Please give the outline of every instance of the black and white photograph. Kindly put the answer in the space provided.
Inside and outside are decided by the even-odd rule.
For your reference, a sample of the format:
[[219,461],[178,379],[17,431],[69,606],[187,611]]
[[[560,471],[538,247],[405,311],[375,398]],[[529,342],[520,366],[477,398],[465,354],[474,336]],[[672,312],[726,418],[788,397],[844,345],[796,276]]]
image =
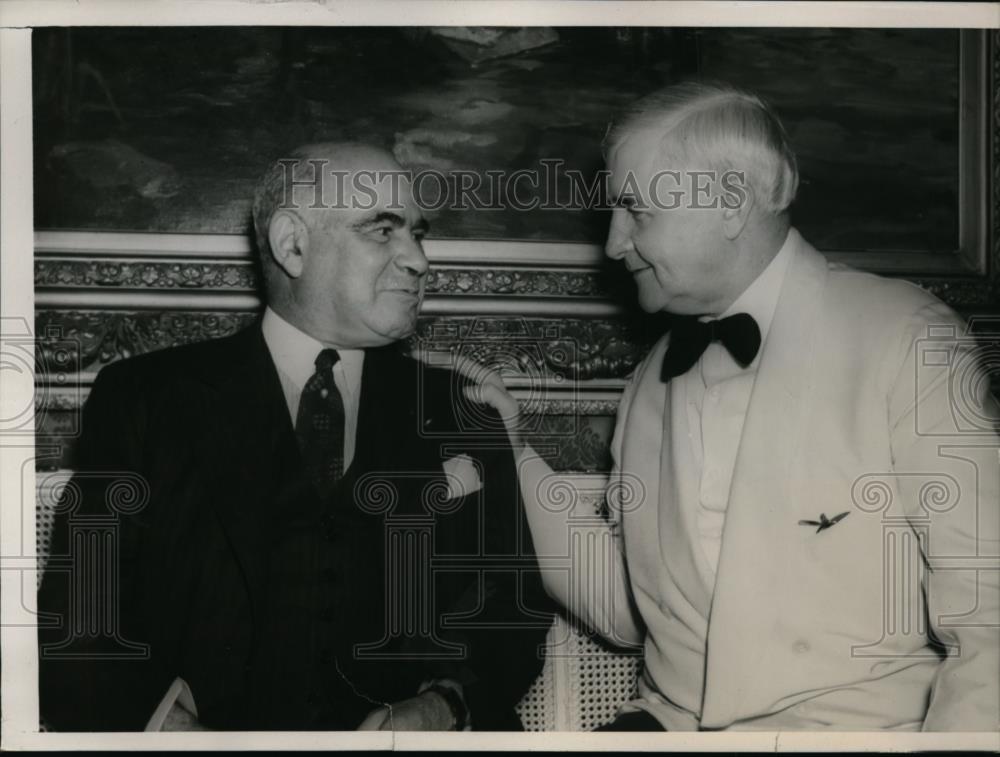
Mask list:
[[4,748],[589,749],[1000,748],[1000,3],[882,3],[854,16],[839,3],[748,3],[560,2],[217,2],[53,3],[50,8],[0,2],[0,443]]

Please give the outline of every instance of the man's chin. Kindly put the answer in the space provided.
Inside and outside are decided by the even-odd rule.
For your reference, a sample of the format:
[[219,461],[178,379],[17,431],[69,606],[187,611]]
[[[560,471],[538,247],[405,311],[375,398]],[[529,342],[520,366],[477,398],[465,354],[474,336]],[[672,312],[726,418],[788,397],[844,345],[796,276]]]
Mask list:
[[415,317],[398,320],[394,322],[381,325],[376,331],[381,336],[385,339],[386,343],[401,340],[410,337],[416,331],[417,321]]
[[665,301],[662,295],[656,296],[649,294],[644,294],[641,290],[638,294],[638,303],[641,309],[645,312],[651,314],[668,309],[669,303]]
[[644,297],[640,294],[638,299],[640,306],[646,313],[653,314],[661,312],[676,316],[686,316],[701,315],[705,313],[705,308],[701,303],[695,302],[685,297],[665,297],[662,293],[657,296]]

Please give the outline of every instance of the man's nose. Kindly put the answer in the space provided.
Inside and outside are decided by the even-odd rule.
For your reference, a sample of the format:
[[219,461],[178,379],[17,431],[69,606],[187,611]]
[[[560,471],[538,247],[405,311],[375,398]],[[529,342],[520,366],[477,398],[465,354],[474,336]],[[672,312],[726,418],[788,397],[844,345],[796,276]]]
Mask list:
[[605,248],[605,253],[610,259],[619,260],[633,247],[631,235],[631,220],[627,210],[623,208],[615,208],[612,212],[612,216]]
[[429,269],[429,262],[423,250],[421,243],[414,238],[403,243],[403,247],[396,259],[396,265],[405,270],[412,275],[420,277],[426,274]]

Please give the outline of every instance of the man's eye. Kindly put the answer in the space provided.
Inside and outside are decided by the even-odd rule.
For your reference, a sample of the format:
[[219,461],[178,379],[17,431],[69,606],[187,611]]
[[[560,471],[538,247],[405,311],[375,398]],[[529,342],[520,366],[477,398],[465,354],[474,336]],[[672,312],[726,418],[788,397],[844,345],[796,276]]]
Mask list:
[[387,225],[385,226],[380,226],[373,229],[372,232],[377,238],[385,240],[389,238],[393,231],[393,227]]
[[415,241],[420,242],[424,241],[426,234],[426,230],[416,229],[412,231],[412,236]]

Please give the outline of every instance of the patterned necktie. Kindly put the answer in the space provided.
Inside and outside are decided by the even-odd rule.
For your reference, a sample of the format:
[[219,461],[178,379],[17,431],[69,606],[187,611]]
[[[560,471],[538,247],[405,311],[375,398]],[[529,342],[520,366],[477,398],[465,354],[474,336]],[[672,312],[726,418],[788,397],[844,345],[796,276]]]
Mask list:
[[328,348],[321,351],[315,361],[316,372],[306,382],[300,397],[295,430],[306,471],[321,496],[326,498],[343,473],[344,437],[345,412],[341,395],[334,382],[333,367],[341,358],[335,349]]
[[719,341],[742,367],[747,367],[754,359],[759,349],[761,341],[760,329],[753,317],[746,313],[739,313],[722,319],[703,322],[691,317],[678,321],[671,331],[670,343],[662,363],[661,379],[665,382],[690,370],[712,342]]

